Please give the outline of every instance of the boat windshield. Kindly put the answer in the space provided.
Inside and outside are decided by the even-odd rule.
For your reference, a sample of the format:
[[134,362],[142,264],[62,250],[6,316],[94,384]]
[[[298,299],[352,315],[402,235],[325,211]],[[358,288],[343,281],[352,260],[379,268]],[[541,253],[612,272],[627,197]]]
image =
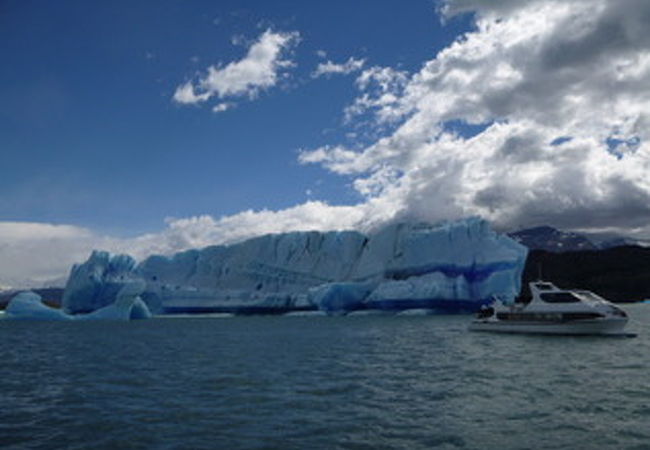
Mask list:
[[588,302],[601,303],[605,302],[605,300],[601,297],[590,291],[576,291],[575,294],[577,295],[583,300]]
[[540,298],[545,302],[550,303],[572,303],[581,302],[580,298],[574,295],[570,292],[554,292],[552,293],[544,293],[540,294]]

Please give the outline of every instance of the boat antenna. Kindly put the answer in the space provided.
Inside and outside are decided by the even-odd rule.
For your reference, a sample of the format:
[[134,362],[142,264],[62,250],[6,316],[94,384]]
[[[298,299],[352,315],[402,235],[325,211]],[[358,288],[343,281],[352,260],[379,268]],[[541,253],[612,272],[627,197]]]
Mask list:
[[541,262],[538,262],[537,269],[538,267],[538,280],[541,281],[543,280],[542,273],[542,267]]

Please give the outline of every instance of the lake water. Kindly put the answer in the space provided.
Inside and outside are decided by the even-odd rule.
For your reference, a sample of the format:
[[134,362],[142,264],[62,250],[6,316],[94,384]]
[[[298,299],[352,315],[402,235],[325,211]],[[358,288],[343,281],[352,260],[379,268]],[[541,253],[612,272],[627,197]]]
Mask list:
[[639,333],[637,338],[551,337],[473,333],[466,331],[470,316],[386,317],[258,317],[163,319],[125,323],[37,323],[0,321],[0,376],[0,445],[4,448],[219,448],[466,449],[650,449],[650,305],[625,306],[632,319],[627,331]]

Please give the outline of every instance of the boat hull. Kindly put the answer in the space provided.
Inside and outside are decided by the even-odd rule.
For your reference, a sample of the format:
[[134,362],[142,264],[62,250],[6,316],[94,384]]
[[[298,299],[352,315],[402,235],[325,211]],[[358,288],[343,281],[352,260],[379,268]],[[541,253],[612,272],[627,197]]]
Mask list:
[[469,327],[470,331],[480,331],[506,333],[538,334],[561,335],[619,335],[626,334],[622,331],[628,320],[624,318],[608,318],[604,319],[585,320],[553,323],[546,322],[522,321],[512,322],[496,320],[477,320],[471,323]]

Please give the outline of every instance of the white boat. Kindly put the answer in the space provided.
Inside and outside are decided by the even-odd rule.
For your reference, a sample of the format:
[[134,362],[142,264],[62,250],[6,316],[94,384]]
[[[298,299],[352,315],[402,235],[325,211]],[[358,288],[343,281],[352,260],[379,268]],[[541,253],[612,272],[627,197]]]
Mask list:
[[509,305],[497,300],[492,305],[482,308],[468,328],[473,331],[488,331],[508,333],[558,334],[567,335],[624,335],[623,330],[628,320],[627,314],[617,306],[590,291],[561,289],[549,282],[537,281],[529,284],[532,298],[529,303],[515,303]]

